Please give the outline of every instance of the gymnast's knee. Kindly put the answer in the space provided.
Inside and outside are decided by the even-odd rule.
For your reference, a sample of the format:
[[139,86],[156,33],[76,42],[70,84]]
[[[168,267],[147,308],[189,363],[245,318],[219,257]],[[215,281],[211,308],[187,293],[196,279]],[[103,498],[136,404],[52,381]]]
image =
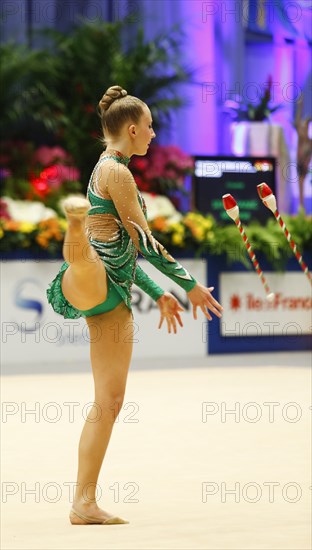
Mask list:
[[112,420],[116,420],[117,416],[118,416],[123,404],[124,400],[125,390],[115,391],[109,391],[104,394],[105,395],[97,396],[95,398],[96,407],[98,407],[102,414],[102,418],[107,418],[108,413]]

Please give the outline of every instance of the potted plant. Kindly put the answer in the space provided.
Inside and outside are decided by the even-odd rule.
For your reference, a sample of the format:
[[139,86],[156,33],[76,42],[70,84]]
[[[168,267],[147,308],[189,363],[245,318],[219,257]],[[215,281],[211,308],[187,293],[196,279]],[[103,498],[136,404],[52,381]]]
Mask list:
[[235,100],[229,100],[225,102],[225,112],[229,113],[233,121],[231,125],[232,144],[231,145],[233,154],[237,156],[243,156],[247,155],[254,156],[263,156],[271,154],[274,156],[274,142],[276,139],[274,127],[270,122],[270,115],[281,108],[281,104],[273,106],[271,105],[272,95],[272,77],[269,75],[267,83],[257,103],[246,102],[241,96],[236,96]]

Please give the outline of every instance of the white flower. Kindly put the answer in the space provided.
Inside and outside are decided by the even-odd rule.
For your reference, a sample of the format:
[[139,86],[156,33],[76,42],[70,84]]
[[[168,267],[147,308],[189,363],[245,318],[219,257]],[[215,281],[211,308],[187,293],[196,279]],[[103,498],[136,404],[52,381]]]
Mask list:
[[19,200],[14,200],[9,197],[3,197],[2,200],[6,203],[8,208],[8,212],[11,218],[16,221],[24,222],[28,222],[36,224],[43,220],[51,218],[57,217],[57,213],[53,209],[45,207],[43,203],[35,201]]
[[168,197],[161,195],[155,195],[145,192],[141,192],[142,196],[146,204],[147,210],[148,222],[158,217],[162,217],[169,218],[175,221],[179,221],[183,217],[181,213],[176,210],[176,209]]

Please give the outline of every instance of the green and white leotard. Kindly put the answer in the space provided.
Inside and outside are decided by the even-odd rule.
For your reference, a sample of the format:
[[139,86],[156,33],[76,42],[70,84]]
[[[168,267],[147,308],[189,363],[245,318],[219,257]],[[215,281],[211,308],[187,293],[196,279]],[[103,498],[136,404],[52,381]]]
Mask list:
[[[113,153],[105,152],[96,165],[90,177],[87,194],[91,207],[88,213],[86,228],[90,242],[97,252],[104,264],[108,280],[108,294],[106,300],[91,310],[83,311],[72,306],[64,297],[61,287],[61,278],[68,266],[67,262],[63,263],[58,274],[49,286],[47,292],[48,300],[55,311],[64,317],[73,319],[90,316],[111,310],[122,300],[131,311],[131,288],[134,283],[156,301],[164,292],[142,269],[138,264],[138,252],[159,270],[188,292],[195,286],[197,282],[180,263],[178,263],[154,237],[148,227],[146,206],[143,198],[127,166],[130,159],[115,151]],[[103,163],[110,161],[109,169],[114,170],[114,179],[109,188],[104,189],[99,177]]]

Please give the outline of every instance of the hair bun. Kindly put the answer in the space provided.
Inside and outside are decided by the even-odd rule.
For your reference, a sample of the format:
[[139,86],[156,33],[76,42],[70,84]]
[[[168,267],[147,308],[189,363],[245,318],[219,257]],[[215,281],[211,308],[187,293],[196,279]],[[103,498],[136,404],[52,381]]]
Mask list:
[[127,91],[120,86],[116,85],[109,88],[108,88],[99,103],[100,110],[107,111],[108,109],[115,100],[122,98],[126,96],[127,96]]

